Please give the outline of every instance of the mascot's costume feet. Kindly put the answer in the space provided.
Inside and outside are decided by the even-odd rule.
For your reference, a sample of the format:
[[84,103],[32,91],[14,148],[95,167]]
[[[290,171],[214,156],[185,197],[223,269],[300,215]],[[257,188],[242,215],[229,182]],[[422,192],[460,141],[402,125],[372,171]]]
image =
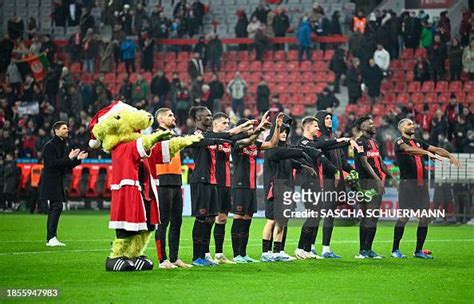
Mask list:
[[180,137],[174,137],[172,131],[158,131],[146,135],[141,132],[150,128],[153,122],[153,117],[150,113],[136,108],[117,100],[107,107],[99,111],[92,119],[89,126],[91,134],[90,147],[96,149],[101,147],[105,152],[110,153],[112,158],[111,199],[111,206],[109,228],[115,230],[117,238],[113,241],[111,252],[106,261],[105,267],[107,271],[140,271],[153,269],[153,262],[145,256],[146,247],[156,226],[159,222],[159,216],[157,188],[152,174],[155,164],[168,163],[175,154],[187,147],[202,140],[202,135],[195,135]]

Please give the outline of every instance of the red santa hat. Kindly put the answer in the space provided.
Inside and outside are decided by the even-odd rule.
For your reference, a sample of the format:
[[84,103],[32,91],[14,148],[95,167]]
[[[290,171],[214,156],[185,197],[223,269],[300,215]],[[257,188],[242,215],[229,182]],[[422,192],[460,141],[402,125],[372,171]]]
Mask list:
[[136,111],[137,109],[121,101],[115,101],[108,106],[98,111],[91,120],[89,124],[89,129],[90,135],[89,146],[93,149],[97,149],[101,146],[101,142],[98,138],[97,140],[92,132],[95,125],[103,121],[112,115],[124,110],[129,110]]

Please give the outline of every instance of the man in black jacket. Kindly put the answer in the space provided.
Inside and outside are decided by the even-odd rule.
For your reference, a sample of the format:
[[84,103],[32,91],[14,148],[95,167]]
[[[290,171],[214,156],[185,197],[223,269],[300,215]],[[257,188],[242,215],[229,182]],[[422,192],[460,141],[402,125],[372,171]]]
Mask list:
[[44,163],[44,168],[41,180],[40,193],[40,200],[48,202],[49,210],[47,224],[47,241],[46,245],[51,247],[62,246],[66,245],[58,241],[57,237],[57,228],[61,211],[62,213],[63,203],[66,202],[65,185],[65,178],[66,170],[69,170],[81,163],[81,160],[85,159],[89,154],[78,149],[71,150],[68,154],[68,146],[66,142],[69,132],[67,123],[63,121],[58,121],[53,126],[55,136],[45,144],[43,151]]

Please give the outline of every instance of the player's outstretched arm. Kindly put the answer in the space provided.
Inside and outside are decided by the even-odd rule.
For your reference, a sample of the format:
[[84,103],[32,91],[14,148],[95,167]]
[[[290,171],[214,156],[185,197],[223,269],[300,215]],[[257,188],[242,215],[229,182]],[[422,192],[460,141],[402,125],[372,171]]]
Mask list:
[[428,147],[428,151],[436,155],[438,155],[442,157],[448,158],[451,164],[458,168],[459,166],[459,161],[454,155],[450,153],[446,150],[440,147],[439,147],[431,145]]
[[[268,141],[264,142],[261,147],[262,150],[267,150],[275,147],[278,145],[280,133],[280,127],[282,126],[283,122],[284,115],[283,113],[279,113],[276,119],[275,124],[276,124],[274,132],[272,138]],[[268,112],[263,116],[266,117],[268,113]]]
[[428,156],[435,159],[442,160],[439,156],[437,156],[429,151],[417,147],[409,146],[408,144],[404,143],[403,142],[400,146],[400,150],[405,153],[416,156]]

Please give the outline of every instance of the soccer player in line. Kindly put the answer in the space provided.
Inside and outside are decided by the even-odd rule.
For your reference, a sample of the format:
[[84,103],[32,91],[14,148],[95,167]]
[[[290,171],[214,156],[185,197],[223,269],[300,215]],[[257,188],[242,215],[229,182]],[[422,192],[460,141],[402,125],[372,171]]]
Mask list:
[[[159,209],[161,222],[157,227],[155,234],[155,241],[158,254],[159,263],[159,268],[167,269],[180,267],[181,268],[189,268],[193,266],[183,262],[179,257],[179,246],[182,221],[183,203],[181,185],[182,185],[181,164],[181,158],[180,153],[177,153],[168,164],[156,164],[152,163],[153,157],[149,158],[150,164],[156,168],[156,181],[158,188]],[[168,130],[172,131],[176,126],[176,120],[173,112],[167,108],[159,108],[155,114],[155,118],[159,125],[158,129],[165,131]],[[166,236],[169,225],[168,239],[169,245],[169,260],[167,259],[166,248]]]
[[[344,138],[332,139],[325,141],[315,141],[320,131],[318,121],[315,117],[309,116],[302,119],[303,134],[302,138],[297,142],[297,147],[304,149],[310,156],[312,160],[312,166],[315,170],[317,174],[314,176],[307,174],[303,171],[301,177],[302,185],[302,189],[315,193],[323,191],[324,187],[324,180],[323,169],[334,174],[337,172],[337,168],[324,156],[323,151],[340,148],[349,145],[350,143],[355,144],[355,142],[349,138]],[[297,249],[295,251],[295,257],[299,259],[320,258],[315,251],[314,246],[318,230],[320,219],[320,216],[307,218],[302,227]],[[319,213],[321,206],[320,202],[313,202],[305,201],[305,209]],[[305,149],[309,147],[314,149]]]
[[[256,183],[256,161],[259,151],[270,149],[274,147],[278,144],[280,134],[279,129],[283,123],[283,113],[279,114],[276,120],[276,130],[270,140],[263,142],[257,139],[261,132],[266,129],[267,123],[271,125],[268,120],[268,111],[262,118],[260,125],[255,129],[253,134],[247,139],[241,141],[232,147],[232,156],[234,169],[232,177],[232,196],[233,200],[232,209],[234,216],[231,232],[232,236],[232,245],[234,253],[234,261],[238,263],[249,263],[258,261],[251,258],[247,255],[247,247],[252,217],[257,210]],[[249,119],[241,119],[236,125],[244,124]]]
[[[449,159],[450,163],[456,167],[459,167],[459,162],[457,158],[444,149],[429,144],[421,140],[414,138],[416,125],[412,120],[405,118],[398,123],[398,128],[402,136],[396,140],[395,150],[396,158],[400,168],[399,205],[400,209],[424,210],[429,209],[429,198],[427,172],[423,163],[425,156],[438,160]],[[423,246],[427,235],[428,229],[429,218],[420,216],[417,231],[417,241],[414,253],[414,258],[428,259],[432,259],[432,256],[423,252]],[[399,247],[404,231],[405,224],[410,218],[399,218],[395,224],[393,245],[391,256],[395,258],[407,258],[400,250]]]
[[[394,187],[398,186],[395,180],[385,165],[381,157],[379,148],[374,138],[376,132],[376,128],[374,122],[370,116],[362,116],[357,122],[357,126],[362,134],[357,140],[358,148],[354,148],[355,167],[359,175],[359,180],[361,191],[373,189],[377,190],[377,195],[373,196],[370,201],[360,201],[359,205],[364,214],[367,214],[367,210],[379,209],[381,204],[383,194],[385,193],[384,186],[386,177],[390,178]],[[361,218],[359,231],[360,245],[359,254],[354,257],[360,259],[371,258],[380,259],[384,257],[372,250],[372,246],[376,233],[378,218],[364,216]]]
[[[286,192],[292,192],[294,184],[293,169],[302,169],[313,175],[317,174],[310,165],[311,161],[310,156],[301,149],[290,147],[287,143],[287,138],[290,131],[291,118],[285,115],[283,119],[283,123],[279,128],[280,132],[278,146],[265,151],[264,160],[264,182],[265,204],[265,215],[267,219],[262,235],[262,254],[261,259],[263,262],[284,261],[290,261],[295,259],[284,252],[284,230],[287,224],[288,220],[284,213],[286,209],[292,211],[295,206],[290,202],[289,206],[284,204],[284,196]],[[270,133],[267,140],[273,137],[274,132],[278,132],[276,123],[273,123]],[[272,251],[272,240],[273,242],[273,254]]]
[[192,235],[193,241],[193,265],[198,266],[209,266],[217,264],[211,260],[206,259],[205,255],[208,250],[211,232],[215,217],[218,213],[217,179],[216,172],[216,159],[217,145],[228,142],[231,136],[252,130],[252,120],[248,123],[232,129],[227,132],[216,133],[211,131],[213,119],[210,110],[205,107],[199,106],[190,108],[190,117],[194,120],[196,128],[195,134],[203,134],[204,139],[200,142],[191,146],[192,154],[195,166],[190,178],[192,209],[192,214],[195,218]]
[[[338,148],[325,151],[324,154],[337,168],[338,173],[336,175],[323,167],[324,183],[324,191],[335,191],[339,193],[346,190],[346,187],[343,175],[344,171],[349,173],[354,176],[357,176],[357,172],[348,164],[342,147],[338,147]],[[322,258],[341,258],[341,256],[337,255],[330,250],[330,245],[334,224],[334,217],[328,216],[323,220]],[[332,131],[332,113],[325,111],[320,111],[315,115],[319,122],[320,134],[315,140],[318,141],[327,141],[335,138],[335,135]],[[335,201],[325,202],[325,204],[320,208],[332,210],[336,210],[340,202]]]

